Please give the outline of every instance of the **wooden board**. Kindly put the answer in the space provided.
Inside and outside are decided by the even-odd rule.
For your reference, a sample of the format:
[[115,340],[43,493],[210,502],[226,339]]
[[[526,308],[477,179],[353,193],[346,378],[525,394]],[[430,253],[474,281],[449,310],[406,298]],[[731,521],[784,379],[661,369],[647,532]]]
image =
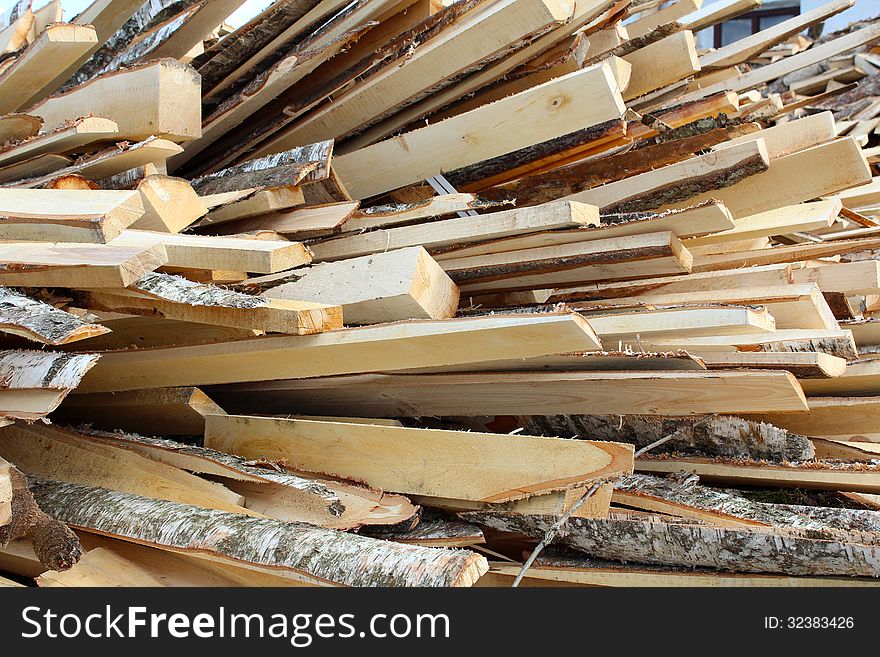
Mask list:
[[459,294],[458,288],[443,270],[421,246],[331,263],[325,263],[291,272],[290,280],[265,291],[261,296],[271,299],[291,299],[342,306],[343,316],[347,325],[375,324],[412,319],[445,319],[454,316],[458,306]]
[[[532,89],[478,108],[472,111],[336,158],[333,166],[353,198],[364,199],[445,172],[505,154],[585,127],[620,118],[626,109],[610,65],[600,64],[548,82]],[[530,131],[517,130],[515,126],[530,125]]]
[[78,563],[66,572],[48,571],[35,578],[40,588],[119,587],[153,588],[167,586],[161,580],[145,569],[113,552],[104,548],[97,548],[86,552]]
[[311,258],[306,247],[298,242],[257,240],[229,237],[212,237],[187,234],[162,233],[152,231],[126,230],[111,242],[112,246],[146,249],[158,245],[166,248],[169,266],[190,269],[207,269],[261,273],[273,273],[310,263]]
[[304,376],[315,376],[449,364],[600,349],[598,339],[584,320],[573,314],[536,316],[519,315],[434,321],[417,321],[331,332],[313,336],[271,337],[191,347],[168,348],[105,354],[92,374],[79,388],[84,392],[95,392],[267,380]]
[[56,346],[67,344],[108,333],[110,329],[88,321],[43,302],[7,288],[0,288],[0,330],[7,334],[23,337],[34,342]]
[[827,111],[783,123],[743,136],[739,137],[715,146],[713,150],[720,150],[728,147],[757,139],[763,139],[767,148],[768,154],[771,160],[811,147],[820,145],[833,140],[837,137],[833,112]]
[[660,338],[652,340],[643,347],[660,351],[672,349],[681,349],[698,356],[709,353],[784,352],[813,352],[826,353],[849,361],[858,356],[850,331],[794,329],[788,329],[769,333],[722,336],[698,337],[694,338],[680,337],[669,339]]
[[849,441],[864,440],[866,435],[877,433],[878,423],[880,416],[880,397],[809,397],[809,413],[761,416],[761,420],[812,437],[833,437]]
[[58,23],[47,27],[39,36],[0,76],[0,115],[28,108],[34,102],[45,95],[47,87],[51,85],[59,66],[64,67],[79,59],[96,45],[98,41],[95,29],[89,26]]
[[137,220],[131,227],[140,230],[174,233],[179,233],[206,214],[208,209],[186,180],[162,175],[148,175],[136,185],[146,207],[144,216]]
[[430,251],[452,246],[497,239],[547,230],[599,225],[598,208],[580,203],[572,203],[563,201],[528,208],[504,210],[475,217],[460,217],[437,222],[379,230],[357,235],[343,236],[311,245],[315,261],[336,260],[384,252],[389,250],[421,245]]
[[659,26],[674,23],[687,16],[701,9],[703,5],[703,0],[679,0],[666,7],[641,17],[625,25],[630,39],[646,35]]
[[238,222],[244,219],[281,211],[288,210],[304,203],[304,197],[301,189],[296,186],[283,186],[262,189],[246,190],[224,194],[202,197],[203,202],[211,208],[209,213],[199,225],[206,226],[213,226],[228,222]]
[[332,236],[344,230],[349,219],[359,206],[359,201],[344,201],[319,205],[310,205],[284,212],[277,212],[217,225],[206,226],[205,231],[214,234],[234,234],[257,230],[270,230],[288,236],[292,239],[308,239]]
[[624,93],[624,99],[628,101],[665,86],[691,76],[701,70],[693,32],[684,30],[662,39],[621,58],[633,67],[629,82]]
[[114,121],[104,118],[91,116],[75,120],[72,125],[65,125],[58,129],[31,137],[0,152],[0,164],[5,165],[25,161],[40,155],[62,153],[79,149],[90,144],[107,140],[112,140],[118,133],[118,126]]
[[295,408],[307,413],[342,414],[383,417],[420,416],[552,415],[581,414],[639,414],[696,415],[706,413],[742,413],[754,408],[766,408],[783,412],[807,410],[807,403],[795,378],[787,372],[744,371],[728,372],[543,372],[512,372],[457,374],[381,374],[265,383],[258,388],[246,385],[225,387],[212,393],[222,406],[232,408],[246,401],[263,412],[282,412]]
[[80,285],[86,287],[126,287],[146,274],[167,263],[168,259],[164,246],[134,247],[106,245],[60,244],[28,242],[0,244],[0,285],[66,287],[74,280]]
[[[623,444],[449,431],[240,416],[208,416],[206,426],[205,443],[207,447],[252,458],[283,459],[298,469],[325,473],[365,482],[375,487],[407,493],[489,502],[513,500],[612,478],[632,469],[632,447]],[[449,456],[468,454],[468,459]]]
[[835,396],[839,397],[880,395],[880,360],[870,359],[863,359],[849,363],[843,376],[826,380],[812,380],[804,381],[804,390],[807,395],[813,397]]
[[155,135],[175,141],[186,141],[198,138],[201,134],[200,83],[193,69],[172,60],[163,60],[97,78],[63,93],[50,98],[30,108],[28,112],[43,119],[45,128],[51,130],[84,116],[95,115],[112,120],[118,124],[118,139],[141,141]]
[[106,243],[117,237],[144,214],[144,207],[140,195],[133,191],[93,190],[38,190],[0,189],[0,239],[31,242]]
[[[845,372],[847,360],[824,353],[796,353],[765,352],[743,353],[725,353],[701,353],[700,358],[710,370],[745,369],[755,369],[784,370],[790,372],[799,379],[818,378],[827,378],[840,376]],[[784,428],[788,428],[783,424],[779,424]]]

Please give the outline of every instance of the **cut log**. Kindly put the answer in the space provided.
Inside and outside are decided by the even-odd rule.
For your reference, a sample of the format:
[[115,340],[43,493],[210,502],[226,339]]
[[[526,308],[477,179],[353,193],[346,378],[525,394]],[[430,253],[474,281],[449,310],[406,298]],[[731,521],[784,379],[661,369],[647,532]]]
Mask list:
[[146,247],[134,247],[107,245],[32,243],[0,243],[0,285],[27,286],[65,287],[75,280],[77,284],[86,287],[125,287],[168,262],[168,257],[162,244]]
[[13,351],[2,351],[0,357],[0,417],[20,419],[31,421],[42,418],[55,410],[68,394],[78,386],[83,377],[95,364],[99,357],[95,355],[75,355],[49,352]]
[[63,67],[78,60],[98,43],[95,29],[90,26],[58,23],[47,27],[39,36],[0,76],[0,114],[18,111],[29,107],[53,89],[47,89],[52,83],[58,67]]
[[327,140],[250,161],[192,180],[191,183],[197,193],[203,196],[262,187],[274,187],[295,185],[323,180],[328,176],[334,144],[333,140]]
[[763,412],[751,408],[771,408],[781,412],[807,410],[807,403],[797,382],[789,372],[711,372],[678,371],[670,372],[560,372],[370,375],[268,382],[256,389],[252,386],[242,385],[215,390],[213,395],[224,408],[233,409],[246,402],[262,412],[288,412],[294,408],[307,413],[394,417],[581,414],[585,413],[695,415],[707,413]]
[[0,189],[0,239],[39,242],[93,243],[98,244],[109,242],[121,234],[144,214],[144,206],[138,192],[102,190],[32,190]]
[[55,129],[69,121],[94,114],[116,122],[119,130],[118,139],[142,141],[154,135],[176,141],[186,141],[198,138],[201,134],[200,85],[197,74],[189,67],[172,60],[163,60],[97,78],[67,92],[50,98],[29,109],[28,113],[43,119],[46,129]]
[[262,297],[270,299],[307,301],[341,306],[345,322],[349,325],[377,324],[412,319],[446,319],[454,316],[458,307],[459,291],[454,283],[421,246],[319,265],[290,272],[286,281],[263,292]]
[[600,348],[598,339],[583,319],[573,314],[556,315],[543,314],[538,316],[521,315],[434,321],[419,321],[330,332],[313,336],[283,336],[188,347],[176,347],[104,355],[99,367],[80,389],[84,392],[95,392],[267,380],[418,367],[511,358],[524,358],[562,352],[590,351]]
[[736,486],[761,486],[779,488],[797,488],[874,493],[880,492],[880,471],[876,465],[863,463],[851,464],[813,461],[800,464],[771,464],[761,461],[710,459],[693,457],[681,458],[659,456],[654,458],[644,456],[636,460],[636,471],[658,474],[685,472],[696,474],[706,483],[720,483]]
[[[505,154],[589,126],[620,118],[626,110],[610,65],[603,63],[562,77],[521,93],[463,114],[336,158],[334,167],[353,198],[367,198],[442,173]],[[532,128],[528,131],[517,130],[516,126],[526,125]]]
[[778,428],[770,424],[728,416],[711,416],[697,419],[634,415],[623,417],[611,415],[558,415],[554,416],[531,416],[523,419],[524,430],[535,435],[550,435],[564,437],[590,437],[595,439],[628,442],[642,449],[667,436],[674,435],[665,445],[666,449],[677,452],[717,455],[721,457],[763,459],[779,462],[810,460],[816,455],[812,445],[805,437]]
[[146,390],[124,393],[104,393],[70,395],[53,415],[55,421],[71,425],[89,424],[103,430],[121,430],[145,435],[192,436],[202,436],[204,432],[205,415],[210,414],[222,414],[223,410],[199,389],[190,387],[165,389]]
[[48,304],[29,297],[8,288],[0,288],[0,331],[8,334],[20,336],[32,341],[54,346],[63,345],[108,333],[110,329],[95,323],[91,323]]
[[[254,459],[282,460],[296,469],[323,473],[365,482],[372,486],[404,493],[489,502],[502,502],[612,479],[632,468],[632,447],[615,444],[503,435],[272,418],[225,416],[208,416],[206,424],[205,445],[210,448]],[[450,454],[470,454],[467,463],[450,460]],[[358,458],[357,454],[370,454],[369,459]]]
[[[560,540],[565,545],[599,558],[640,563],[709,568],[735,572],[780,573],[791,575],[818,575],[880,577],[880,551],[877,547],[843,540],[823,540],[802,538],[781,530],[760,528],[729,528],[635,520],[591,519],[577,518],[570,521]],[[551,516],[520,516],[474,512],[460,515],[468,521],[503,531],[515,532],[541,538],[557,520]]]
[[460,217],[437,222],[379,230],[359,235],[345,236],[317,243],[311,246],[316,261],[344,259],[413,246],[423,246],[430,251],[453,246],[549,230],[599,225],[598,208],[580,203],[558,202],[530,208],[505,210],[476,217]]
[[181,234],[136,230],[125,230],[107,246],[144,249],[163,247],[167,253],[167,265],[178,268],[273,273],[311,263],[311,255],[305,246],[297,242],[274,240],[270,241],[228,237],[209,237],[190,234]]
[[196,283],[180,277],[157,273],[151,273],[140,279],[126,290],[95,290],[77,296],[76,305],[87,309],[150,315],[176,320],[296,335],[304,335],[342,328],[343,316],[340,306],[294,300],[271,299],[240,293],[213,285]]
[[[30,426],[16,425],[3,428],[0,432],[0,454],[14,462],[28,474],[141,495],[154,499],[168,500],[236,513],[258,515],[244,509],[242,497],[219,484],[205,480],[177,468],[149,459],[131,451],[89,439],[69,430],[35,424]],[[54,454],[54,458],[45,458],[48,453]]]
[[[56,517],[71,525],[90,531],[179,553],[203,553],[210,559],[233,564],[256,564],[308,583],[350,586],[470,586],[489,568],[484,558],[470,552],[407,546],[300,524],[248,517],[77,485],[39,481],[32,488],[38,501]],[[230,535],[240,537],[234,541],[227,540]],[[184,517],[186,522],[174,522]]]
[[[579,193],[564,197],[568,200],[597,205],[603,213],[636,212],[671,206],[687,201],[690,206],[716,196],[726,204],[726,199],[719,196],[723,188],[732,186],[743,180],[768,170],[769,158],[763,140],[757,140],[711,153]],[[733,208],[729,208],[737,216],[741,216]],[[715,190],[701,194],[707,188]]]

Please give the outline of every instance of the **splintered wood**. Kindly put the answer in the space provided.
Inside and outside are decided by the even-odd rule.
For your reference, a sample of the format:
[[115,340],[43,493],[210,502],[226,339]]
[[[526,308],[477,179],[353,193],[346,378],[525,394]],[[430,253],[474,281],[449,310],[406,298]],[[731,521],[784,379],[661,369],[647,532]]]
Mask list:
[[275,0],[235,31],[223,23],[243,1],[97,0],[67,23],[61,0],[38,7],[24,0],[0,19],[0,579],[44,586],[511,586],[877,586],[880,573],[880,19],[821,35],[825,21],[865,0],[832,0],[712,50],[697,37],[739,16],[751,22],[761,0],[644,2],[536,0]]

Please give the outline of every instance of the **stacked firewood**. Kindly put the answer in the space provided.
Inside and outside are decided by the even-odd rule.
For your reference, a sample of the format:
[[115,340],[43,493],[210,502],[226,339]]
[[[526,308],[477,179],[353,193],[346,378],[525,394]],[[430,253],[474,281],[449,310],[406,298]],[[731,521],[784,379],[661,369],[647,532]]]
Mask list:
[[718,49],[699,51],[693,34],[759,8],[761,0],[642,2],[631,0],[338,0],[278,0],[234,32],[223,24],[242,0],[98,0],[66,24],[58,0],[43,7],[21,0],[0,21],[0,584],[158,586],[782,585],[876,585],[880,578],[880,193],[880,22],[868,21],[822,36],[821,23],[863,0],[836,0]]

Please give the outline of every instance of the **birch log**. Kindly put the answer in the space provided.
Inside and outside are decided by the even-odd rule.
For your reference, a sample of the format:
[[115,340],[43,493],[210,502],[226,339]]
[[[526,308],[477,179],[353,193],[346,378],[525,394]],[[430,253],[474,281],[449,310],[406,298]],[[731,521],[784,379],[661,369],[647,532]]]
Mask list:
[[26,351],[0,351],[0,417],[12,418],[33,421],[51,413],[80,382],[82,378],[98,361],[99,356],[90,354],[80,355],[61,353]]
[[794,461],[809,460],[815,457],[815,449],[807,438],[776,427],[770,424],[729,416],[713,416],[695,419],[665,417],[653,415],[549,415],[524,418],[525,432],[534,435],[550,435],[566,437],[580,436],[592,439],[628,442],[642,448],[673,433],[675,437],[663,446],[662,451],[679,451],[737,458],[741,457],[779,461]]
[[10,334],[20,336],[32,341],[54,346],[66,344],[108,333],[110,329],[100,325],[87,322],[74,315],[58,309],[48,304],[31,298],[11,289],[0,287],[0,331]]
[[[798,537],[779,530],[756,527],[746,529],[650,520],[572,518],[560,540],[563,544],[596,557],[610,560],[652,564],[711,568],[721,571],[767,573],[781,573],[789,575],[834,575],[858,577],[880,577],[880,547],[836,540],[821,540]],[[554,516],[523,516],[475,512],[460,514],[463,519],[501,531],[513,532],[540,538],[559,520]]]
[[221,562],[253,564],[288,573],[310,583],[365,587],[428,586],[470,586],[489,569],[485,558],[464,550],[446,550],[403,545],[301,524],[254,518],[169,502],[159,501],[102,489],[43,480],[32,483],[32,490],[38,502],[57,518],[80,529],[166,550],[185,553],[198,552]]
[[77,563],[82,555],[82,548],[77,538],[70,529],[48,515],[40,509],[28,487],[28,480],[20,471],[0,457],[0,477],[4,471],[8,473],[11,490],[10,518],[7,524],[0,523],[0,550],[4,549],[12,540],[25,539],[31,543],[38,559],[48,569],[62,571],[67,570]]

